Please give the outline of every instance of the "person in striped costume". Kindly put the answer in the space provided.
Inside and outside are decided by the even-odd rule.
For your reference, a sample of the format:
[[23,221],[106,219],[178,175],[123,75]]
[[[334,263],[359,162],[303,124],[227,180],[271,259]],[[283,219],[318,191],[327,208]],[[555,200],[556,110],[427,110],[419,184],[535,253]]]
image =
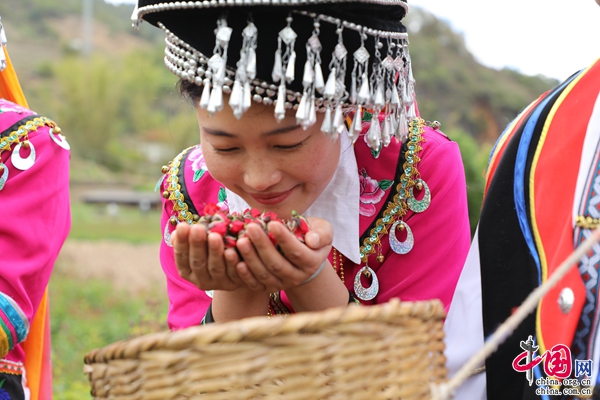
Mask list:
[[[576,73],[529,105],[504,131],[492,151],[487,169],[484,199],[479,224],[445,324],[448,364],[451,376],[477,351],[501,323],[505,321],[534,289],[545,282],[557,268],[600,224],[600,59],[588,67]],[[598,295],[599,284],[600,244],[596,245],[540,302],[537,307],[486,361],[485,365],[460,387],[456,395],[457,399],[576,399],[581,397],[567,395],[566,384],[553,385],[543,378],[570,374],[569,378],[590,378],[588,388],[600,399],[600,345],[599,324],[600,302]],[[564,368],[548,370],[542,361],[528,375],[516,369],[517,360],[530,336],[537,351],[533,358],[564,345],[569,349],[563,352]],[[580,365],[592,366],[588,371],[577,371]],[[561,390],[561,395],[549,395],[555,390]]]

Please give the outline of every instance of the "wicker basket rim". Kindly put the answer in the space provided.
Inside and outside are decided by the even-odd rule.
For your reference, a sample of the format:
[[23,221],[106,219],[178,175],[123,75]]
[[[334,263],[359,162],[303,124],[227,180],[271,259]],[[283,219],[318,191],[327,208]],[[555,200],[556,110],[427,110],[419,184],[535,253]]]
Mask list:
[[424,301],[402,302],[397,299],[392,299],[387,303],[370,306],[349,305],[348,307],[336,308],[320,311],[296,313],[283,318],[270,318],[266,316],[253,317],[235,321],[190,327],[181,330],[160,332],[120,341],[90,351],[84,358],[85,364],[103,363],[114,359],[137,359],[143,352],[155,350],[182,350],[218,342],[232,343],[246,340],[255,341],[274,336],[296,334],[300,332],[316,332],[337,325],[359,322],[379,321],[389,324],[396,324],[407,318],[426,321],[432,319],[441,320],[447,315],[441,300],[433,299]]

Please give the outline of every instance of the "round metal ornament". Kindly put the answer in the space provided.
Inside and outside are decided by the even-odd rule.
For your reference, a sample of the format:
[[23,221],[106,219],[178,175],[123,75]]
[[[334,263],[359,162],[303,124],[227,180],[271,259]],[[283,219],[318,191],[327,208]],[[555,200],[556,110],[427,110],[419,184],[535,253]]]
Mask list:
[[66,150],[70,150],[70,146],[65,137],[59,133],[55,133],[53,129],[49,129],[49,134],[53,141],[61,147]]
[[419,178],[415,180],[415,186],[422,185],[423,189],[425,192],[421,200],[417,200],[414,196],[414,189],[410,190],[408,198],[406,202],[410,210],[414,212],[419,213],[425,211],[429,206],[431,202],[431,194],[430,190],[428,186],[424,180]]
[[7,181],[9,172],[7,167],[4,163],[0,162],[0,167],[2,171],[2,175],[0,177],[0,189],[1,191],[4,187]]
[[[378,279],[374,271],[368,266],[363,266],[358,272],[355,277],[354,284],[354,291],[356,296],[360,299],[364,301],[372,300],[377,296],[379,289],[379,284]],[[371,274],[372,280],[371,285],[367,288],[363,287],[361,281],[361,276],[366,273]]]
[[169,224],[165,224],[164,232],[163,236],[165,244],[170,247],[174,247],[173,246],[171,242],[171,235],[169,227]]
[[[14,167],[20,170],[24,171],[30,168],[34,165],[36,158],[36,152],[32,142],[30,141],[24,141],[17,144],[13,150],[11,157],[11,161]],[[30,150],[30,154],[26,157],[22,158],[20,154],[20,151],[24,143],[28,142],[27,143]]]
[[[390,246],[393,251],[398,254],[406,254],[411,251],[414,245],[414,237],[412,231],[408,225],[404,221],[400,220],[394,223],[390,228],[389,237]],[[400,224],[403,230],[406,230],[406,239],[402,242],[399,241],[396,236],[396,227]]]

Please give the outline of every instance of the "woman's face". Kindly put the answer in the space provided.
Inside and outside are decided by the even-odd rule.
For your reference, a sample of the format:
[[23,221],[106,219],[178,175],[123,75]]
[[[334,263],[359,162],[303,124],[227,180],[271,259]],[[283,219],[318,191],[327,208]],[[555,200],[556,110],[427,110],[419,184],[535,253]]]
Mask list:
[[239,120],[235,118],[230,107],[226,105],[222,111],[210,117],[208,112],[198,107],[197,112],[200,128],[201,144],[207,167],[213,177],[242,198],[252,207],[265,211],[275,212],[280,218],[289,218],[292,211],[303,213],[308,209],[327,186],[336,170],[340,154],[340,141],[333,141],[320,130],[322,114],[314,125],[306,130],[296,124],[295,116],[291,112],[279,123],[275,120],[273,107],[259,104],[254,104]]

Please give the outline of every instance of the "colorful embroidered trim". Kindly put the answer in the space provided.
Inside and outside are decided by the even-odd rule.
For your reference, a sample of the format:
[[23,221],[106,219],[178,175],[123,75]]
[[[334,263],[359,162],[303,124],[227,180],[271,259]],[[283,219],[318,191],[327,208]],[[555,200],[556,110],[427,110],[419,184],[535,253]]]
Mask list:
[[409,133],[403,168],[403,173],[397,186],[397,192],[392,201],[388,203],[383,215],[371,230],[369,236],[364,239],[363,244],[360,248],[360,256],[363,263],[368,264],[368,256],[376,252],[377,248],[381,247],[381,237],[387,233],[390,226],[395,222],[402,219],[408,209],[407,201],[420,178],[420,176],[417,165],[420,160],[419,154],[422,149],[421,144],[424,140],[423,136],[424,132],[425,121],[420,118],[415,118],[409,122]]
[[166,175],[165,191],[163,193],[163,197],[173,202],[173,210],[176,214],[170,218],[170,222],[173,226],[181,222],[186,222],[191,225],[197,222],[200,217],[196,214],[192,213],[189,209],[184,197],[179,180],[179,174],[182,160],[189,151],[195,147],[195,145],[184,150],[162,170]]
[[23,125],[20,126],[15,130],[3,136],[0,140],[0,154],[4,151],[11,151],[11,146],[23,142],[28,141],[28,133],[35,131],[42,126],[47,126],[53,129],[57,127],[55,122],[45,117],[37,117],[32,120],[28,121]]
[[[0,292],[0,321],[1,327],[5,334],[9,351],[17,344],[25,340],[29,330],[29,322],[16,303]],[[13,338],[13,330],[14,332],[14,339]],[[0,338],[1,341],[4,338]]]
[[6,374],[15,375],[22,375],[23,373],[24,368],[22,363],[14,362],[7,360],[0,360],[0,374],[2,373]]

